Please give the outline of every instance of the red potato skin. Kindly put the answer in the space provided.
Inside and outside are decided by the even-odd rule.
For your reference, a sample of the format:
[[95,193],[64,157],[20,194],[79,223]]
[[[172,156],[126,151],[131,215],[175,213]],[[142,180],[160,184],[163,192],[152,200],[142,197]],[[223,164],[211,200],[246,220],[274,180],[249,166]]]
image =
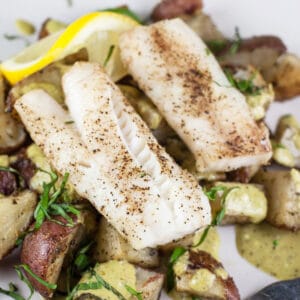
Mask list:
[[198,10],[202,9],[203,5],[201,0],[164,0],[156,6],[153,11],[151,17],[153,21],[159,21],[161,20],[175,18],[181,15],[186,14],[192,14],[197,10]]
[[[204,251],[199,251],[195,252],[191,251],[189,253],[189,259],[190,263],[188,267],[191,269],[195,269],[204,268],[212,272],[213,273],[215,273],[215,269],[219,268],[223,268],[223,265],[212,257],[210,254]],[[222,282],[224,287],[226,300],[240,300],[240,296],[237,288],[232,278],[228,277],[227,279],[222,279]]]
[[279,55],[280,55],[286,52],[286,47],[282,40],[276,36],[268,35],[264,35],[260,36],[255,36],[247,39],[243,39],[240,46],[239,51],[252,51],[256,49],[256,48],[260,48],[264,47],[273,49],[277,51]]
[[[50,283],[56,283],[49,279],[49,276],[58,276],[61,270],[61,265],[59,269],[55,269],[54,265],[58,258],[66,254],[72,241],[71,237],[77,232],[81,224],[78,224],[72,227],[63,226],[47,220],[42,225],[40,229],[27,235],[24,240],[21,253],[21,262],[28,265],[35,274],[44,280]],[[52,297],[54,291],[44,286],[28,274],[26,274],[28,278],[38,292],[44,297],[48,299]],[[61,217],[54,218],[65,223],[65,220]]]

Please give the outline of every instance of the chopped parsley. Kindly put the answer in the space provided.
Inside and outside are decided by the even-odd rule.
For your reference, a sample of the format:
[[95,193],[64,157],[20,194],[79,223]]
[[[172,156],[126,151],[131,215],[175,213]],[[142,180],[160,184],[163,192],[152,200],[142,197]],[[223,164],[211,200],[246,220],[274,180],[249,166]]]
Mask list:
[[14,35],[5,33],[4,35],[3,35],[5,39],[9,41],[22,40],[24,42],[25,46],[28,46],[30,43],[28,39],[23,36],[18,35]]
[[111,45],[109,49],[106,57],[104,61],[103,66],[106,67],[114,51],[115,47],[115,45]]
[[96,281],[94,281],[86,283],[78,283],[72,290],[66,298],[66,300],[72,300],[77,291],[88,290],[94,290],[104,288],[110,291],[120,300],[126,300],[126,298],[116,289],[112,286],[106,281],[98,274],[96,272],[93,268],[88,271],[90,273],[91,279],[95,278]]
[[209,195],[211,198],[213,194],[213,202],[216,198],[217,192],[219,191],[223,191],[220,201],[221,207],[219,211],[217,212],[210,225],[207,226],[203,232],[198,242],[194,245],[193,244],[193,248],[200,246],[205,240],[207,236],[209,231],[212,227],[219,226],[221,223],[225,215],[226,210],[225,206],[226,200],[228,196],[231,191],[238,188],[239,187],[230,187],[232,188],[221,187],[215,186],[217,187],[214,187],[209,191],[205,193]]
[[275,241],[274,239],[272,243],[273,245],[273,249],[275,250],[279,244],[279,242],[276,238]]
[[212,40],[207,42],[207,45],[210,50],[215,53],[218,53],[225,49],[227,45],[227,42],[224,40]]
[[142,298],[143,293],[141,292],[136,291],[135,289],[127,285],[125,285],[126,290],[133,296],[136,297],[137,300],[143,300],[143,296]]
[[[75,225],[74,224],[73,220],[69,215],[69,213],[79,216],[80,211],[66,201],[58,204],[58,199],[62,198],[67,201],[66,189],[65,188],[69,175],[67,172],[64,176],[58,190],[55,186],[58,180],[58,175],[54,172],[48,172],[43,170],[39,170],[48,174],[51,180],[47,183],[43,182],[43,191],[40,196],[40,200],[34,212],[35,225],[33,229],[38,230],[46,219],[51,221],[60,225],[71,227]],[[52,218],[52,216],[59,216],[63,217],[67,222],[66,224]]]
[[44,286],[48,288],[53,290],[57,288],[57,286],[58,285],[47,282],[35,274],[30,268],[27,264],[21,264],[14,267],[16,272],[17,272],[18,277],[27,285],[30,291],[30,292],[29,296],[25,298],[18,293],[18,290],[15,284],[11,283],[9,283],[9,290],[6,290],[0,287],[0,294],[4,294],[16,300],[30,300],[32,297],[34,292],[34,288],[32,284],[29,279],[25,276],[23,272],[25,271],[27,273],[37,281]]
[[240,47],[241,43],[241,38],[238,27],[236,27],[235,30],[235,34],[234,39],[230,48],[229,51],[230,54],[236,54],[238,51]]
[[173,251],[170,257],[169,262],[167,268],[166,280],[167,282],[167,291],[169,292],[174,288],[175,284],[175,279],[174,268],[173,270],[174,265],[177,261],[177,260],[188,250],[182,247],[176,247]]
[[75,122],[72,120],[68,121],[66,121],[65,124],[73,124]]
[[231,86],[236,88],[241,92],[245,94],[253,95],[257,95],[261,93],[260,92],[261,88],[255,86],[253,81],[256,75],[255,73],[248,79],[235,79],[231,71],[227,69],[224,70],[224,71],[226,75],[229,82],[230,82]]

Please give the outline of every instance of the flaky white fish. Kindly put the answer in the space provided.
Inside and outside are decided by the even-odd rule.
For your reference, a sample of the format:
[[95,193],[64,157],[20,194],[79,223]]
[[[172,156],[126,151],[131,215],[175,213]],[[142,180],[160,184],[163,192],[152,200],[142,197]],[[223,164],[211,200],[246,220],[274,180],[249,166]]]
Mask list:
[[[66,96],[69,113],[64,110],[45,92],[38,90],[30,92],[17,101],[15,107],[34,141],[42,148],[46,156],[60,173],[70,172],[70,182],[75,186],[79,195],[90,200],[93,204],[124,237],[137,249],[165,244],[188,234],[210,223],[210,210],[208,200],[195,180],[187,173],[179,168],[163,149],[159,146],[149,130],[118,89],[97,64],[78,63],[63,77],[63,86]],[[65,124],[70,120],[74,120],[75,124]]]
[[202,41],[184,22],[178,19],[158,22],[149,26],[140,26],[121,35],[120,42],[121,56],[124,63],[133,77],[138,83],[141,89],[149,96],[168,122],[183,140],[195,156],[197,168],[200,172],[227,171],[246,166],[263,164],[267,163],[272,154],[267,131],[264,126],[258,126],[252,118],[244,97],[238,90],[231,86],[215,58]]

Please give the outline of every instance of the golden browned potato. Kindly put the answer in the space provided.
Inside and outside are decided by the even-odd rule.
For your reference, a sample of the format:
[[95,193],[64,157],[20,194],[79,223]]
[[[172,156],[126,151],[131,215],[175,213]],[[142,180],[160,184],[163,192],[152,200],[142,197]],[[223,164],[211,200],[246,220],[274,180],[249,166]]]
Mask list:
[[[163,283],[164,276],[157,272],[151,271],[137,267],[125,261],[120,261],[113,260],[96,265],[93,269],[95,273],[108,283],[111,287],[115,289],[115,293],[109,286],[105,286],[99,289],[89,289],[76,292],[73,300],[93,299],[91,300],[102,299],[120,299],[120,297],[116,296],[116,293],[120,293],[125,299],[132,299],[134,298],[128,290],[129,287],[140,293],[143,300],[157,300],[159,296]],[[96,277],[91,275],[90,271],[87,271],[80,280],[79,284],[96,282]]]
[[284,227],[291,230],[300,230],[300,224],[300,172],[295,169],[287,170],[263,169],[258,172],[254,178],[254,181],[264,186],[268,202],[267,221],[271,223],[273,226]]
[[195,251],[189,250],[182,255],[175,263],[173,267],[175,276],[175,287],[178,292],[183,292],[206,299],[223,300],[235,300],[240,299],[238,290],[233,280],[224,269],[221,263],[214,258],[208,253],[204,251]]
[[274,100],[275,94],[272,85],[266,82],[258,70],[250,65],[246,67],[235,67],[227,69],[225,67],[225,70],[236,82],[240,86],[239,90],[244,94],[251,113],[255,121],[259,121],[263,119],[269,106]]
[[12,118],[10,114],[5,113],[5,85],[4,78],[0,74],[0,154],[6,154],[17,149],[24,143],[26,138],[26,134],[23,125]]
[[272,83],[274,87],[276,94],[276,100],[284,100],[300,95],[300,59],[298,56],[288,53],[279,56],[273,66],[265,70],[263,74],[267,80],[267,81]]
[[291,167],[295,167],[300,168],[300,124],[294,116],[290,115],[284,115],[279,119],[276,130],[275,134],[275,138],[272,145],[273,147],[273,159],[278,163],[284,166]]
[[[262,221],[266,218],[267,210],[267,200],[264,194],[262,186],[253,184],[247,184],[232,182],[217,182],[212,185],[215,186],[220,186],[224,187],[228,189],[233,188],[229,193],[226,198],[224,205],[225,209],[225,214],[222,223],[223,225],[228,224],[233,224],[237,223],[241,224],[246,223],[258,223]],[[217,213],[222,207],[222,199],[223,191],[219,191],[217,194],[216,200],[210,202],[212,209],[213,215]]]
[[28,190],[26,190],[10,196],[4,197],[0,197],[0,260],[12,249],[15,247],[17,240],[20,236],[30,225],[37,202],[37,197],[35,193]]
[[10,89],[8,96],[6,100],[6,110],[12,113],[14,104],[19,98],[28,92],[35,89],[43,89],[53,97],[57,102],[62,103],[64,102],[64,96],[61,85],[61,79],[67,67],[60,63],[54,63],[20,81]]
[[66,28],[67,24],[51,18],[47,18],[43,23],[40,30],[38,37],[40,39],[44,38],[51,34]]
[[103,262],[111,260],[126,260],[131,263],[139,265],[143,267],[157,267],[159,264],[159,259],[158,250],[151,248],[146,248],[141,250],[137,250],[133,249],[131,245],[121,236],[111,224],[109,224],[105,218],[102,218],[99,227],[96,238],[96,242],[95,259],[100,262]]

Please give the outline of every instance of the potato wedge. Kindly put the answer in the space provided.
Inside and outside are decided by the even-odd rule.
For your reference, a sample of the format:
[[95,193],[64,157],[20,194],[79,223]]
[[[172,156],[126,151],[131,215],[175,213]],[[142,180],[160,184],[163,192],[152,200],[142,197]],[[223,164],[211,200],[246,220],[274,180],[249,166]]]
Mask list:
[[263,73],[267,81],[272,83],[274,87],[276,94],[276,99],[282,101],[300,95],[300,59],[298,56],[288,53],[287,53],[278,57],[278,58],[271,68],[265,70]]
[[204,251],[195,251],[189,250],[178,259],[174,265],[175,281],[175,287],[178,292],[184,292],[207,299],[222,300],[220,299],[229,300],[240,299],[238,290],[233,280],[224,269],[221,263],[215,259],[208,253]]
[[[164,276],[162,274],[137,267],[125,261],[120,261],[112,260],[101,264],[97,264],[94,268],[94,272],[104,280],[126,299],[133,299],[133,297],[126,287],[129,287],[137,291],[142,293],[142,300],[157,300],[161,290]],[[110,300],[120,299],[113,290],[105,286],[99,289],[89,289],[76,292],[74,300],[90,299],[95,300],[103,299]],[[96,280],[95,276],[91,276],[91,272],[86,272],[83,276],[79,283],[88,283],[95,282]]]
[[137,250],[133,249],[131,245],[125,240],[107,220],[103,217],[100,222],[99,228],[96,238],[95,259],[100,262],[105,262],[111,260],[125,260],[131,263],[139,265],[143,267],[157,267],[159,264],[159,259],[158,250],[151,248],[145,248],[141,250]]
[[268,202],[268,206],[267,221],[273,225],[279,227],[283,227],[292,230],[300,230],[300,208],[299,204],[300,200],[300,172],[295,169],[287,170],[261,169],[255,176],[253,180],[255,182],[263,185],[265,189]]
[[27,136],[24,129],[23,125],[12,118],[10,114],[5,113],[5,88],[6,90],[4,79],[0,73],[0,154],[6,154],[15,150],[21,146],[24,142]]
[[158,300],[163,285],[164,279],[164,275],[160,273],[148,270],[138,267],[136,267],[136,283],[137,291],[141,291],[142,293],[143,300]]
[[[58,224],[48,220],[46,220],[38,230],[28,234],[25,238],[22,246],[21,259],[22,263],[27,264],[35,274],[44,280],[55,285],[58,279],[64,263],[65,258],[71,253],[75,251],[84,237],[84,225],[82,219],[72,216],[75,224],[73,227],[69,227]],[[28,274],[26,275],[34,287],[41,295],[47,299],[52,298],[54,291],[48,288],[40,283]],[[54,218],[61,222],[66,223],[66,220],[59,216]]]
[[279,119],[276,130],[275,135],[275,139],[273,143],[273,159],[278,163],[284,166],[291,167],[295,167],[300,168],[300,124],[294,116],[290,115],[284,115]]
[[[237,224],[252,223],[258,223],[265,219],[267,212],[267,200],[264,194],[262,186],[251,184],[246,184],[231,182],[217,182],[212,185],[215,186],[222,186],[226,188],[235,188],[230,191],[226,198],[225,204],[225,214],[221,224],[223,225],[228,224],[232,224],[239,223]],[[221,191],[217,193],[217,199],[211,202],[212,211],[213,215],[221,209],[221,199],[223,192]]]
[[8,197],[0,198],[0,260],[12,249],[15,247],[18,238],[29,226],[33,216],[33,213],[37,203],[37,197],[35,193],[28,190],[26,190],[17,194]]

